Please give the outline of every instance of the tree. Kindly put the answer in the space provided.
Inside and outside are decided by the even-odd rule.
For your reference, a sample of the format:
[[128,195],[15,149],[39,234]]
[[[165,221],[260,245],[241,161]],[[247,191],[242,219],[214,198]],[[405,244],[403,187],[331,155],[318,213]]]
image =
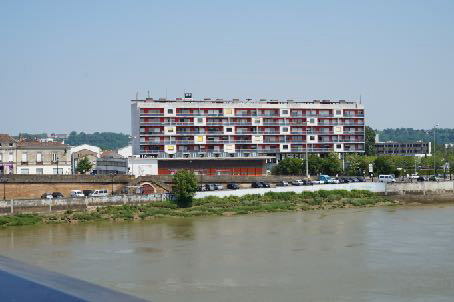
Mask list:
[[330,153],[326,158],[322,159],[322,171],[324,174],[331,175],[335,175],[341,172],[342,170],[342,164],[338,157],[339,156],[335,153]]
[[316,155],[312,154],[313,155],[309,155],[309,160],[308,164],[309,168],[309,174],[312,175],[316,175],[321,173],[323,168],[323,159]]
[[302,159],[296,158],[286,158],[282,160],[277,164],[277,165],[273,167],[272,173],[275,175],[301,175],[302,173],[302,169],[304,161]]
[[192,200],[197,190],[198,185],[197,180],[195,175],[192,171],[184,170],[180,170],[173,176],[173,185],[172,192],[175,196],[177,205],[181,208],[192,207]]
[[93,165],[92,164],[86,156],[85,157],[81,159],[78,163],[78,164],[76,168],[76,172],[81,173],[79,174],[84,174],[90,171],[91,170]]
[[73,130],[69,135],[65,141],[65,143],[75,146],[83,144],[87,144],[97,146],[103,149],[112,150],[121,148],[127,146],[129,143],[129,135],[124,134],[120,133],[104,132],[95,132],[92,134],[87,134],[83,132],[78,133]]
[[368,156],[374,155],[376,154],[375,141],[375,137],[376,133],[375,132],[371,127],[367,126],[365,128],[365,154]]
[[374,163],[375,169],[377,174],[395,174],[396,172],[396,168],[395,163],[392,157],[393,156],[379,156],[375,159]]

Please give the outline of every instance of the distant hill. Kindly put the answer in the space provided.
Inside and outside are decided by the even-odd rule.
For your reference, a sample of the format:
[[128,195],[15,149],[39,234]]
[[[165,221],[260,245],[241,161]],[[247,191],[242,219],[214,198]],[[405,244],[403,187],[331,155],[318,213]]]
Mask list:
[[[423,129],[403,128],[390,128],[382,130],[375,130],[380,136],[380,141],[384,142],[388,141],[403,142],[411,142],[420,140],[427,142],[433,142],[434,137],[433,134],[433,129],[429,129],[427,130]],[[436,144],[454,143],[454,129],[448,128],[436,128]]]
[[65,141],[66,144],[74,146],[83,144],[87,144],[97,146],[105,150],[111,150],[118,149],[124,147],[128,145],[130,140],[129,135],[121,133],[105,132],[96,132],[92,134],[88,134],[83,132],[78,133],[73,130]]

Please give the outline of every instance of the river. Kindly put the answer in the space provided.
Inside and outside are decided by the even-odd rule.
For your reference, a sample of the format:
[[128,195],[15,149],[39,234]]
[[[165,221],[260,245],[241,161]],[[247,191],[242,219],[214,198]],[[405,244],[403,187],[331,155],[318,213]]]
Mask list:
[[235,216],[229,217],[207,217],[164,219],[143,222],[67,225],[46,225],[0,229],[0,254],[155,301],[404,301],[454,301],[454,205],[388,208],[343,209],[326,211]]

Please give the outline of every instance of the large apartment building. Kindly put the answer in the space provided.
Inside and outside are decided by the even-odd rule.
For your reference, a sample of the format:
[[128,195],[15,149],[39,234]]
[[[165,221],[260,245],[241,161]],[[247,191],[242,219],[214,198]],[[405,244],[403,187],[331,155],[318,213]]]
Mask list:
[[[264,173],[264,163],[274,163],[286,157],[305,157],[306,153],[326,154],[330,152],[345,153],[353,152],[364,153],[364,105],[353,102],[325,100],[308,102],[269,100],[251,101],[211,99],[193,100],[191,94],[185,94],[185,98],[178,98],[174,100],[148,98],[144,100],[133,100],[131,106],[132,135],[133,139],[133,154],[143,158],[158,158],[159,174],[167,174],[186,165],[190,168],[199,169],[201,174],[223,174],[260,175]],[[237,169],[248,167],[246,172]],[[248,166],[256,160],[257,165]]]

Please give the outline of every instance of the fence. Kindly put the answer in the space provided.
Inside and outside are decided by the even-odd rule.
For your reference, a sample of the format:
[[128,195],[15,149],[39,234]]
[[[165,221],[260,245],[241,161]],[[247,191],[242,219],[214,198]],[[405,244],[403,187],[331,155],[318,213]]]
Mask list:
[[86,208],[90,206],[96,206],[126,204],[134,204],[160,201],[173,200],[173,195],[169,193],[163,193],[161,194],[137,195],[120,195],[104,197],[69,198],[55,199],[16,200],[0,201],[0,213],[7,213],[36,212],[49,212],[59,210],[75,209]]

